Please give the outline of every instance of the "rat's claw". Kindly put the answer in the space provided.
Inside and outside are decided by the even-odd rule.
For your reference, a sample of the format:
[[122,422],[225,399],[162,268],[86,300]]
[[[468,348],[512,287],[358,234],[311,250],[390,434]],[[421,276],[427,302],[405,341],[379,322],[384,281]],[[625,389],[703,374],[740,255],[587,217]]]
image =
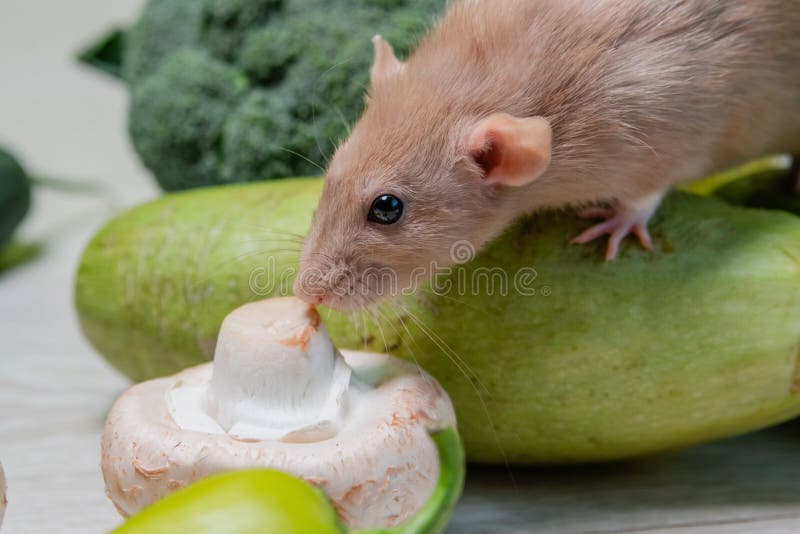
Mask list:
[[615,232],[615,222],[613,218],[591,227],[582,233],[571,241],[572,244],[584,244],[592,241],[604,235],[609,235]]
[[600,207],[583,210],[579,213],[579,217],[592,219],[601,218],[606,220],[591,227],[572,240],[572,244],[584,244],[594,240],[604,235],[609,236],[605,258],[606,262],[615,259],[618,254],[620,244],[625,237],[631,234],[636,236],[643,248],[650,250],[653,246],[652,240],[647,227],[648,221],[652,216],[662,195],[649,197],[636,205],[617,209],[605,208]]
[[653,247],[652,239],[649,233],[648,228],[646,224],[637,224],[633,226],[633,230],[634,234],[638,237],[641,246],[647,250],[651,250]]
[[606,261],[610,261],[616,258],[618,254],[620,243],[627,235],[632,234],[637,236],[642,246],[648,250],[652,248],[652,241],[650,237],[645,223],[641,223],[616,215],[608,220],[592,227],[582,233],[571,242],[574,244],[584,244],[594,240],[604,235],[608,235],[609,237],[605,258]]

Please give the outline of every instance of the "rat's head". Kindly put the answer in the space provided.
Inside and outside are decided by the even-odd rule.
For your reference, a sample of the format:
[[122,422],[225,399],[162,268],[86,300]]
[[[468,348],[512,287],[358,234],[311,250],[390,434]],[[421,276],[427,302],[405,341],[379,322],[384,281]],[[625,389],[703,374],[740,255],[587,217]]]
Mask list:
[[550,160],[551,129],[548,121],[540,117],[518,119],[504,113],[478,114],[441,101],[441,97],[430,93],[431,76],[414,72],[415,65],[400,63],[387,43],[377,36],[368,106],[348,139],[337,151],[328,168],[325,185],[300,257],[300,272],[294,286],[295,295],[307,301],[345,311],[363,308],[385,297],[413,290],[435,271],[462,261],[464,250],[476,250],[498,234],[516,216],[507,208],[517,189],[529,185],[546,170]]

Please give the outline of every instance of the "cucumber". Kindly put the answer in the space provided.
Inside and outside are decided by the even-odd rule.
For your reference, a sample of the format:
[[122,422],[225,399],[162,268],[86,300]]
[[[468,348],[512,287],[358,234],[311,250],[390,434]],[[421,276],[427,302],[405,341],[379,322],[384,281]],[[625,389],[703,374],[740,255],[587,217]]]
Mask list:
[[9,241],[13,233],[29,210],[31,198],[31,187],[29,179],[24,169],[14,157],[0,148],[0,246]]
[[[567,242],[587,224],[566,213],[526,218],[451,277],[469,280],[481,269],[500,267],[511,277],[527,272],[526,290],[490,295],[483,291],[439,296],[427,289],[382,307],[379,323],[327,312],[327,325],[338,347],[389,352],[418,362],[440,381],[454,401],[468,460],[482,462],[562,463],[610,460],[648,454],[739,434],[793,418],[800,413],[800,219],[790,214],[733,207],[714,199],[678,192],[668,197],[651,226],[656,248],[648,253],[628,239],[617,262],[602,263],[603,243],[570,247]],[[168,374],[211,358],[219,325],[224,316],[243,302],[289,292],[291,280],[275,284],[277,276],[296,267],[297,249],[288,236],[305,234],[322,187],[319,179],[293,179],[265,183],[215,188],[173,194],[120,215],[98,233],[84,253],[77,275],[76,302],[83,330],[94,346],[118,369],[136,381]]]

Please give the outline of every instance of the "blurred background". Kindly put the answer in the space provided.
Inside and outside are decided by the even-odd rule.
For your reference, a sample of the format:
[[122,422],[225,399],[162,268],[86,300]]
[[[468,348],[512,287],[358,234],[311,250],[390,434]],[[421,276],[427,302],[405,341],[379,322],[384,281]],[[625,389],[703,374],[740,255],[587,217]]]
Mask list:
[[155,183],[138,161],[125,132],[127,97],[125,86],[76,62],[76,53],[112,25],[131,22],[144,2],[140,0],[84,0],[76,3],[59,0],[1,0],[0,11],[0,145],[16,155],[32,175],[94,183],[96,191],[69,193],[34,186],[32,206],[16,237],[22,242],[41,244],[40,257],[0,274],[0,459],[7,474],[9,507],[1,531],[12,533],[41,532],[104,532],[120,520],[105,496],[98,464],[98,441],[106,411],[127,382],[96,356],[80,334],[72,304],[73,275],[80,253],[91,235],[113,212],[154,197],[158,193]]
[[[125,85],[77,62],[76,54],[110,28],[132,22],[145,2],[141,0],[0,0],[0,145],[15,154],[33,176],[68,181],[86,186],[70,193],[47,187],[34,187],[31,210],[15,236],[22,244],[35,245],[39,254],[29,262],[0,271],[0,460],[7,474],[9,504],[2,533],[101,533],[121,521],[104,492],[99,466],[99,440],[104,418],[113,400],[129,383],[96,355],[80,333],[72,301],[74,273],[82,251],[93,233],[116,212],[161,195],[156,182],[139,162],[126,130],[128,95]],[[603,466],[557,469],[471,468],[467,490],[448,532],[531,532],[598,532],[800,532],[800,464],[797,460],[798,428],[796,424],[648,460]]]

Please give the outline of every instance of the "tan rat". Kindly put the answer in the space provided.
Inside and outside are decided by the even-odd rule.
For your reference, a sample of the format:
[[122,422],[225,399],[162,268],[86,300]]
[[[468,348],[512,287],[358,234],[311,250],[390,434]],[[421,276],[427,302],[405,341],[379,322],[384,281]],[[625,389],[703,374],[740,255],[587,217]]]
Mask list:
[[465,0],[454,2],[406,62],[398,61],[388,43],[375,37],[375,58],[366,108],[349,137],[339,148],[329,166],[324,191],[301,255],[301,270],[294,290],[302,299],[344,310],[366,306],[386,295],[387,288],[364,279],[367,272],[392,270],[399,288],[415,286],[422,267],[452,265],[451,245],[463,239],[479,249],[524,214],[547,208],[587,208],[583,216],[606,219],[573,240],[580,244],[608,234],[607,260],[615,258],[622,238],[633,232],[645,248],[652,247],[646,226],[666,191],[675,184],[770,153],[800,153],[800,2],[796,0]]

